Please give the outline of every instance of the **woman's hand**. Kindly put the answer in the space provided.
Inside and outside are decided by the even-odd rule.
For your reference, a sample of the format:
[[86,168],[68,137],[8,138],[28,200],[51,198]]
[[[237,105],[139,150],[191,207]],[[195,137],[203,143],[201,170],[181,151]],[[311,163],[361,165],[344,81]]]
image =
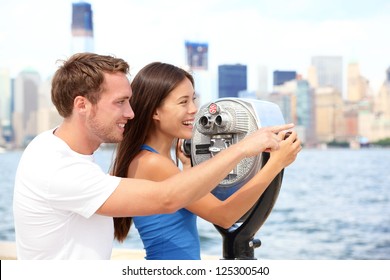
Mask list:
[[184,154],[184,153],[181,148],[182,144],[184,140],[185,139],[179,139],[176,144],[176,153],[177,157],[181,162],[183,166],[183,169],[191,168],[191,157]]
[[302,150],[301,142],[298,137],[296,131],[288,132],[282,131],[277,134],[280,140],[279,145],[279,149],[274,151],[270,152],[270,161],[271,161],[280,165],[282,169],[294,162],[298,154]]

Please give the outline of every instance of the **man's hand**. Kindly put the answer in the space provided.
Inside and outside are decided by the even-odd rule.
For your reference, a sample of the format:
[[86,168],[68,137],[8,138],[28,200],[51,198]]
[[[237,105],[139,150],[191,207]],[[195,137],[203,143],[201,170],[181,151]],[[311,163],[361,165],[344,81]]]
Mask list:
[[241,141],[236,144],[238,148],[240,148],[244,153],[246,157],[250,157],[255,156],[263,152],[269,152],[274,151],[279,149],[279,144],[282,140],[279,134],[279,137],[278,135],[279,132],[289,130],[293,128],[294,124],[290,123],[290,124],[281,125],[261,128],[246,137]]

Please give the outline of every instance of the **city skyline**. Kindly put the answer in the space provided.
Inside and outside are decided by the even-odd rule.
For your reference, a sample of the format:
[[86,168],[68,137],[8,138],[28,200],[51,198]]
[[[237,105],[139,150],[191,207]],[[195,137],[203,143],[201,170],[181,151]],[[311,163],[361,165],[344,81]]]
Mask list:
[[[184,40],[209,43],[209,71],[217,73],[217,65],[238,63],[248,65],[248,74],[259,65],[266,66],[269,74],[276,70],[296,71],[306,77],[311,57],[320,55],[329,56],[342,56],[345,70],[349,62],[355,61],[360,64],[362,75],[369,79],[375,91],[385,79],[385,72],[390,63],[386,59],[390,43],[390,38],[381,32],[389,23],[390,4],[382,0],[375,0],[365,3],[350,1],[311,1],[303,0],[291,2],[273,1],[223,1],[219,0],[207,1],[170,1],[170,7],[158,0],[143,1],[139,0],[127,1],[122,0],[106,1],[90,0],[93,12],[95,51],[102,54],[111,54],[126,59],[131,66],[132,75],[151,61],[161,61],[179,65],[184,64],[185,59]],[[71,21],[72,3],[78,2],[69,0],[54,1],[40,0],[32,1],[20,0],[10,1],[0,0],[0,68],[8,68],[14,77],[25,68],[33,68],[45,79],[57,69],[56,60],[69,58],[71,47]],[[253,84],[249,81],[248,90],[253,90]]]

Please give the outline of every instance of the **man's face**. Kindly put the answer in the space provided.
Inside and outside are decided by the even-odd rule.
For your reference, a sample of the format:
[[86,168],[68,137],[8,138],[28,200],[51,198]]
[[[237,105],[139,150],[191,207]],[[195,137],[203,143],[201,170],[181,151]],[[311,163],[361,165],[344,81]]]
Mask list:
[[87,126],[90,131],[92,137],[97,139],[100,143],[115,143],[120,142],[123,138],[124,127],[128,120],[134,118],[134,113],[130,105],[129,100],[132,96],[132,92],[129,81],[125,74],[121,73],[111,74],[106,73],[103,85],[104,90],[101,94],[101,98],[96,105],[92,106],[90,113],[87,117]]

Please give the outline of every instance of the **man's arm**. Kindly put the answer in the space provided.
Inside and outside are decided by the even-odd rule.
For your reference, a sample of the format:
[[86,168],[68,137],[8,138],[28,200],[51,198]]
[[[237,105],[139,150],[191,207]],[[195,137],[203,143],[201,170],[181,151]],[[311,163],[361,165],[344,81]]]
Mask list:
[[[222,201],[210,193],[194,203],[185,208],[200,217],[212,223],[220,226],[226,229],[229,228],[251,208],[258,200],[274,179],[281,171],[295,160],[301,148],[301,143],[297,136],[296,132],[292,132],[289,138],[280,142],[280,149],[271,153],[271,157],[263,167],[246,183],[226,199]],[[285,133],[279,133],[280,139],[284,139]]]
[[124,216],[137,216],[161,213],[170,213],[178,210],[199,199],[208,193],[223,180],[226,176],[240,161],[246,157],[252,157],[266,150],[278,150],[280,138],[275,134],[281,131],[290,129],[295,125],[291,124],[262,128],[248,136],[239,142],[220,152],[214,157],[194,167],[184,171],[161,182],[155,182],[146,180],[123,178],[115,191],[98,210],[97,213],[103,215],[119,217]]

